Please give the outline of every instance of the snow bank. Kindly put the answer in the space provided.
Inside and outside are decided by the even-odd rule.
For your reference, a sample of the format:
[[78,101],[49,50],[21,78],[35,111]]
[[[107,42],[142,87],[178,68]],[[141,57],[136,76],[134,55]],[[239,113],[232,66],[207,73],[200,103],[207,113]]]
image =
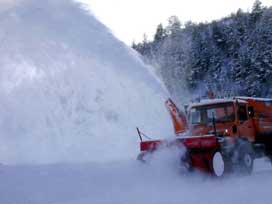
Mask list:
[[164,101],[168,95],[163,88],[133,51],[113,36],[104,25],[99,22],[78,3],[68,0],[46,0],[42,1],[30,0],[18,0],[10,4],[4,9],[0,10],[0,135],[0,161],[6,163],[43,163],[62,162],[107,161],[134,158],[138,151],[138,139],[135,129],[137,125],[153,137],[169,137],[172,133],[171,121],[164,107]]

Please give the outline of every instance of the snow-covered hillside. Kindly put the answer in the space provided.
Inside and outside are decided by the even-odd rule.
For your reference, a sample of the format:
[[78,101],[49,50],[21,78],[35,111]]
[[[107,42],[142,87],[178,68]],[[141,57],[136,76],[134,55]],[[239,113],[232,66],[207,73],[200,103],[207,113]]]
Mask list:
[[171,122],[164,106],[167,93],[135,53],[112,35],[107,28],[86,11],[81,5],[70,0],[45,0],[41,1],[31,0],[20,0],[16,1],[5,1],[1,2],[0,19],[0,151],[0,162],[5,163],[48,163],[63,162],[106,161],[135,158],[138,150],[138,139],[135,128],[138,126],[155,137],[171,136],[172,132]]

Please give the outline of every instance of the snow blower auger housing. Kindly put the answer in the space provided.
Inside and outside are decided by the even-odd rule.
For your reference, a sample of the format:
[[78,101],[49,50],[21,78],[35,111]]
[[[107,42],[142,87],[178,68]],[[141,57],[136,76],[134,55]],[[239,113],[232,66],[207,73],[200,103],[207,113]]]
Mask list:
[[178,145],[181,144],[186,147],[186,154],[181,158],[181,162],[186,166],[188,170],[198,169],[209,174],[220,177],[229,172],[237,171],[248,174],[252,172],[254,159],[259,157],[266,156],[272,159],[272,99],[268,99],[248,97],[235,97],[228,99],[210,99],[202,100],[196,103],[191,103],[187,109],[186,114],[180,111],[171,99],[168,99],[165,104],[171,116],[175,132],[177,137],[172,143],[165,140],[152,140],[150,139],[143,141],[144,134],[137,129],[141,140],[140,147],[141,152],[138,156],[138,160],[145,161],[146,156],[157,150],[160,145],[167,144],[166,146]]

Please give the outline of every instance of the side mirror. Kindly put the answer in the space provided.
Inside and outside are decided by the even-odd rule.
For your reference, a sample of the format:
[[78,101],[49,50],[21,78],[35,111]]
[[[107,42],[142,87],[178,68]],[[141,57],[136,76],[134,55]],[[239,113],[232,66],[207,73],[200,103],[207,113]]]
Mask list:
[[254,110],[253,106],[249,106],[248,109],[248,114],[250,118],[253,118],[255,114],[254,115]]

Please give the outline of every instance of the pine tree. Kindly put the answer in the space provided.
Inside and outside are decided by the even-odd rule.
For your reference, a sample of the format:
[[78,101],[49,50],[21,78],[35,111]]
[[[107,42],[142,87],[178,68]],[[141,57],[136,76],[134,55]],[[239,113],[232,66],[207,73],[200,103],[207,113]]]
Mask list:
[[252,24],[254,24],[259,20],[262,15],[263,11],[263,9],[261,1],[257,0],[256,0],[253,5],[251,14],[250,15],[250,19]]
[[163,24],[159,24],[157,27],[156,32],[154,37],[154,41],[155,43],[158,42],[162,41],[166,36],[166,32],[162,25]]
[[175,36],[177,35],[177,34],[181,32],[181,23],[177,16],[171,16],[168,20],[168,26],[166,27],[166,31],[167,35],[172,36],[170,35]]

